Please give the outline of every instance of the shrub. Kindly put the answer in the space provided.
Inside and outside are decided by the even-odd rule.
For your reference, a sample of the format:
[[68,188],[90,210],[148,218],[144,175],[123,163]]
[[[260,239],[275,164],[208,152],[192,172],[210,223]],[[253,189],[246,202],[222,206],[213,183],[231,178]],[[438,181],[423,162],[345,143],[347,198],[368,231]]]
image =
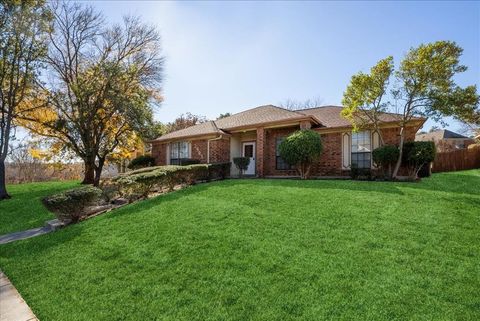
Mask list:
[[414,180],[418,178],[418,173],[423,166],[433,161],[435,157],[436,151],[434,142],[430,141],[414,141],[405,143],[403,149],[402,162],[407,166],[410,179]]
[[69,219],[73,222],[78,221],[83,216],[87,214],[89,207],[105,204],[105,199],[101,189],[91,186],[86,186],[70,190],[69,190],[43,198],[42,201],[45,207],[56,215],[58,219],[64,221]]
[[172,191],[176,185],[185,184],[190,185],[194,184],[198,181],[208,181],[212,179],[222,179],[228,176],[228,172],[230,167],[230,163],[219,163],[217,164],[198,164],[183,166],[164,166],[154,167],[153,170],[131,172],[112,179],[113,183],[118,184],[121,195],[131,200],[143,197],[147,197],[154,189],[160,190],[167,188]]
[[359,168],[355,165],[357,164],[352,164],[352,166],[350,172],[351,178],[355,180],[360,179],[372,180],[373,176],[372,177],[372,172],[370,168]]
[[127,167],[130,169],[137,169],[146,167],[150,167],[155,165],[155,160],[152,156],[148,155],[141,155],[131,160]]
[[302,179],[308,178],[312,163],[319,158],[322,148],[321,138],[319,134],[313,130],[300,130],[295,132],[282,141],[279,147],[280,155],[288,164],[295,166]]
[[184,158],[182,159],[180,159],[180,165],[183,166],[191,165],[196,164],[200,164],[200,160],[196,159]]
[[385,177],[391,178],[392,172],[392,165],[398,160],[399,154],[399,150],[397,146],[391,145],[384,145],[373,150],[372,155],[373,160],[377,165],[381,167],[382,170]]
[[250,163],[250,158],[248,157],[237,157],[233,158],[233,161],[238,170],[239,170],[240,176],[241,177],[243,176],[243,172],[248,169],[248,167]]

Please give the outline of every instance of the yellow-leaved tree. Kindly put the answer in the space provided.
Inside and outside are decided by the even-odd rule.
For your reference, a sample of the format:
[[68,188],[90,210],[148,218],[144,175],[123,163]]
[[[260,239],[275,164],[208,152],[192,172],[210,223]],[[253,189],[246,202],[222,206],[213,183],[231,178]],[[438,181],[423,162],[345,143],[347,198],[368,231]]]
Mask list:
[[162,76],[163,59],[160,49],[160,37],[155,28],[141,23],[139,19],[128,17],[123,19],[123,24],[106,27],[103,17],[91,7],[76,3],[66,2],[54,2],[52,10],[54,16],[47,62],[49,73],[48,81],[43,85],[42,97],[46,102],[42,108],[36,108],[22,115],[22,124],[36,134],[46,137],[54,142],[61,142],[64,149],[72,152],[83,161],[85,170],[83,183],[99,185],[103,167],[110,156],[135,147],[142,132],[148,132],[153,124],[153,107],[162,101],[160,90]]

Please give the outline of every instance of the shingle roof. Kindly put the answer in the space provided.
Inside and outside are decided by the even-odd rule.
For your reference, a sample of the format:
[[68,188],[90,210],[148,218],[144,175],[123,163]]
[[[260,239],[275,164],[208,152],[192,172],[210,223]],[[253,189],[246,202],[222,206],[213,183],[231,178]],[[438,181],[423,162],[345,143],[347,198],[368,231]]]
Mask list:
[[166,134],[154,140],[157,141],[161,141],[170,140],[178,138],[187,137],[207,135],[216,134],[227,134],[217,127],[214,121],[208,121],[203,123],[202,123],[189,127]]
[[[341,116],[342,106],[326,106],[294,111],[271,105],[267,105],[254,108],[214,121],[210,121],[164,135],[154,141],[163,141],[196,136],[220,134],[226,134],[230,130],[240,128],[254,127],[258,125],[269,123],[283,122],[291,120],[296,121],[304,119],[311,119],[322,127],[332,128],[345,127],[350,127],[351,125],[349,121]],[[400,120],[398,114],[385,113],[380,116],[380,120],[386,122],[392,122]]]
[[[323,106],[321,107],[307,109],[297,111],[303,113],[307,115],[313,116],[320,121],[323,126],[331,128],[340,127],[350,127],[351,123],[340,114],[343,107],[339,106]],[[394,114],[390,113],[384,113],[379,116],[380,121],[387,122],[399,121],[399,115]]]
[[418,141],[426,141],[435,140],[435,141],[447,138],[455,138],[468,139],[468,137],[462,135],[445,129],[443,130],[439,130],[432,132],[424,134],[417,134],[415,140]]
[[226,130],[238,127],[246,127],[261,124],[300,118],[305,117],[305,114],[300,113],[271,105],[264,105],[266,106],[261,106],[238,113],[215,121],[217,127]]

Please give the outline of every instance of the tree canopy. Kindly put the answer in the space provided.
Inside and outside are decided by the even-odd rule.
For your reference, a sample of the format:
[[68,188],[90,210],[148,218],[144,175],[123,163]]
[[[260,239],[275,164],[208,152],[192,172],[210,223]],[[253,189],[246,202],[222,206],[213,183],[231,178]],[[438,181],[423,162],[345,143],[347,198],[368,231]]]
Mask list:
[[50,17],[50,13],[44,1],[10,1],[1,1],[0,6],[0,109],[1,116],[0,121],[0,199],[9,198],[5,183],[5,160],[9,152],[9,146],[17,117],[28,109],[32,109],[37,106],[26,103],[34,98],[38,82],[39,74],[46,51],[46,34]]
[[[466,71],[467,67],[459,63],[463,50],[455,42],[447,41],[438,41],[433,43],[423,44],[415,48],[411,48],[402,60],[397,70],[393,71],[393,59],[389,57],[381,61],[373,67],[369,75],[359,74],[354,76],[344,95],[345,110],[341,113],[351,121],[354,127],[358,125],[357,120],[363,118],[355,116],[378,114],[378,112],[391,111],[399,114],[398,121],[401,128],[400,137],[399,156],[393,173],[393,177],[397,176],[401,164],[407,124],[415,117],[431,117],[435,120],[439,120],[444,116],[451,116],[460,120],[472,117],[478,111],[479,99],[475,85],[462,88],[455,81],[455,75]],[[367,118],[368,122],[364,126],[378,126],[378,122]],[[392,74],[395,78],[393,86],[388,93],[387,89]]]
[[143,24],[137,17],[125,17],[120,25],[107,26],[102,16],[91,7],[75,3],[61,2],[53,4],[54,19],[49,39],[50,45],[46,61],[48,67],[50,79],[42,88],[41,97],[47,102],[44,108],[34,110],[23,118],[23,125],[35,133],[49,138],[54,142],[61,142],[63,147],[70,150],[83,160],[85,167],[85,175],[83,183],[98,185],[104,163],[111,154],[134,148],[138,144],[139,134],[144,128],[151,128],[153,121],[153,107],[162,101],[161,90],[163,59],[161,55],[160,36],[154,27]]

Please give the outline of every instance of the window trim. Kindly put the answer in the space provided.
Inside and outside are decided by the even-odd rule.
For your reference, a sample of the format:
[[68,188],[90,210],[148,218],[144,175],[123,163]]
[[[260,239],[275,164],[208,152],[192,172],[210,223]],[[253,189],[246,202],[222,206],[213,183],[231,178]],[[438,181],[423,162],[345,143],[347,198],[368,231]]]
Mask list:
[[[352,131],[350,146],[350,167],[353,168],[354,164],[354,158],[357,165],[359,162],[358,157],[360,155],[369,155],[369,166],[367,167],[359,167],[357,166],[357,168],[362,169],[371,169],[373,165],[372,154],[373,143],[372,138],[372,132],[369,130],[363,130],[365,131],[353,132]],[[361,133],[365,136],[363,137],[368,137],[368,139],[369,151],[358,151],[358,137],[356,140],[357,142],[356,147],[357,145],[357,150],[356,152],[352,151],[354,150],[354,136],[359,134]],[[365,163],[365,159],[364,159],[360,162]],[[364,145],[366,145],[365,143],[364,141]],[[353,156],[355,155],[356,157]]]

